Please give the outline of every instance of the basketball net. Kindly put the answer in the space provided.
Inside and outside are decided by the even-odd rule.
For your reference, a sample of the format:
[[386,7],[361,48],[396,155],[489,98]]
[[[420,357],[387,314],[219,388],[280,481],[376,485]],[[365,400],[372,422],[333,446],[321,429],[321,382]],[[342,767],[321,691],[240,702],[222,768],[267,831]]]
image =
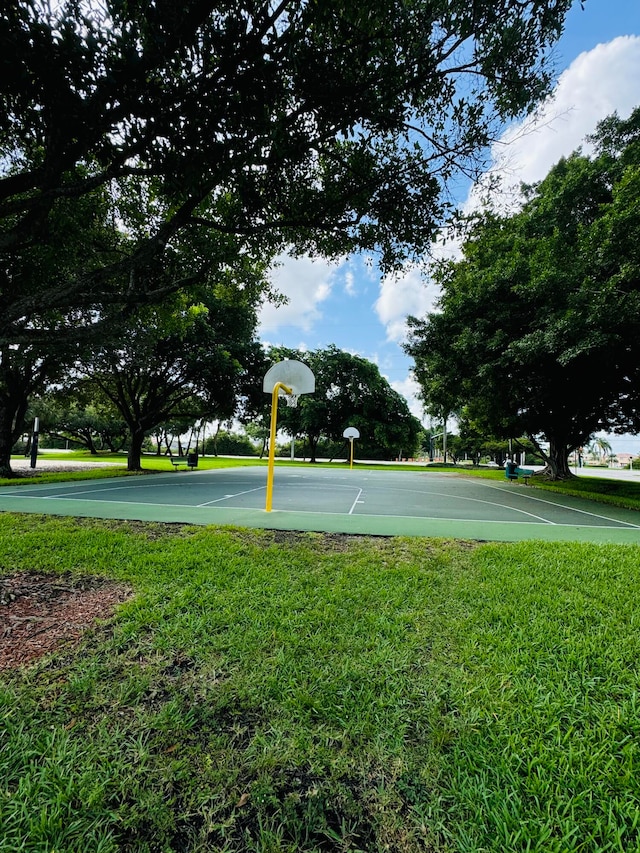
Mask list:
[[294,393],[290,394],[284,394],[284,398],[286,403],[288,407],[293,408],[297,407],[299,395]]

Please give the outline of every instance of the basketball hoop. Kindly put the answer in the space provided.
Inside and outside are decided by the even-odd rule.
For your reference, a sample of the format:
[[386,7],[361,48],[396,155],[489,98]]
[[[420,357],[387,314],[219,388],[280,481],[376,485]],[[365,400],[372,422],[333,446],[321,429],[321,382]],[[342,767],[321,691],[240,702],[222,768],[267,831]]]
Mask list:
[[350,444],[350,468],[354,467],[353,466],[354,444],[354,439],[360,438],[360,433],[357,428],[353,427],[348,427],[343,431],[343,436],[349,440]]
[[313,373],[307,365],[296,360],[285,359],[271,366],[265,375],[263,383],[263,392],[272,394],[272,402],[269,447],[269,454],[265,508],[267,512],[271,511],[272,503],[274,459],[276,440],[276,426],[278,399],[283,397],[288,407],[297,408],[299,394],[313,393],[315,389],[315,378]]

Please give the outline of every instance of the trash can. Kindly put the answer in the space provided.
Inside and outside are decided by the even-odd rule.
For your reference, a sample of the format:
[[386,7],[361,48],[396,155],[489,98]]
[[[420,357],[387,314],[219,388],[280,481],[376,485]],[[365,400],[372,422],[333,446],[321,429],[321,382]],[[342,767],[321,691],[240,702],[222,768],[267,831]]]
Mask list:
[[507,460],[505,470],[505,477],[509,480],[517,480],[517,476],[516,471],[517,467],[517,463],[512,460]]

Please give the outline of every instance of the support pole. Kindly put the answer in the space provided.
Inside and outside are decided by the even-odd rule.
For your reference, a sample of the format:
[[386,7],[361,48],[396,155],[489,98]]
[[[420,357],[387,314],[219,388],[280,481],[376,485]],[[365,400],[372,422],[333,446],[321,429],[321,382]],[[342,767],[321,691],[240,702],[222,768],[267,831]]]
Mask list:
[[444,420],[442,437],[443,435],[443,461],[446,466],[447,459],[447,419],[445,416]]
[[353,468],[354,448],[354,440],[352,437],[350,440],[350,466],[351,470]]
[[39,418],[36,417],[34,420],[34,424],[31,448],[30,467],[35,470],[36,467],[39,438]]
[[272,393],[272,403],[270,429],[268,467],[268,472],[266,494],[266,504],[265,508],[266,512],[271,512],[272,508],[273,483],[277,421],[278,393],[281,388],[288,394],[292,393],[292,389],[278,381],[274,386]]

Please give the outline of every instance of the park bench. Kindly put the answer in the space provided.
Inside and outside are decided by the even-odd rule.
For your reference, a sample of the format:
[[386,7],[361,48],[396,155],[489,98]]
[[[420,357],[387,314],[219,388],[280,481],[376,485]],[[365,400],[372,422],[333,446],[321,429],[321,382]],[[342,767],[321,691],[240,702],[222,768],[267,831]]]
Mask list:
[[169,459],[176,470],[182,465],[192,470],[198,465],[198,454],[195,452],[191,452],[187,454],[175,456],[171,454]]
[[507,463],[507,467],[505,469],[505,477],[510,481],[516,480],[520,479],[524,481],[525,485],[528,485],[529,479],[534,474],[533,470],[521,468],[513,463],[511,464]]

